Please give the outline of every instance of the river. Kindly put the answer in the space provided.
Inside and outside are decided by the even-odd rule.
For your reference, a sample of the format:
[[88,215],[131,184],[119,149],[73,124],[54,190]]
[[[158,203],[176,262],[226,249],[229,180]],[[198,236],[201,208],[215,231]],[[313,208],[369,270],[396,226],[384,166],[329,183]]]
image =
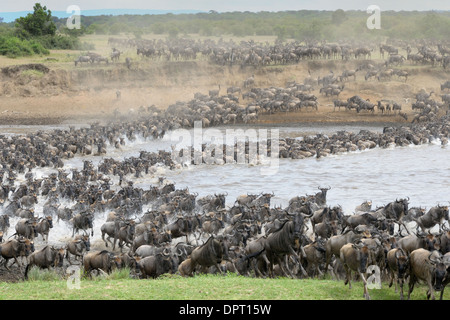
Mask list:
[[[313,194],[319,191],[318,187],[331,187],[327,194],[327,201],[330,206],[341,205],[345,214],[352,214],[356,206],[367,200],[372,200],[373,208],[384,205],[398,198],[410,197],[410,207],[417,206],[429,208],[438,204],[448,204],[450,187],[450,146],[441,146],[439,139],[428,144],[419,146],[395,147],[384,149],[378,148],[323,157],[318,159],[314,157],[299,160],[287,159],[279,159],[278,165],[275,175],[261,175],[261,167],[257,165],[239,164],[211,165],[194,165],[173,170],[161,166],[153,173],[137,179],[133,179],[134,185],[147,189],[158,182],[158,177],[165,177],[166,181],[173,182],[178,189],[188,187],[190,192],[197,192],[199,197],[217,193],[227,193],[226,204],[231,207],[240,194],[258,194],[262,192],[272,192],[276,195],[272,198],[271,205],[286,207],[290,198],[300,195]],[[104,157],[89,156],[85,157],[78,156],[64,161],[65,165],[64,169],[69,173],[71,168],[81,168],[85,159],[91,160],[96,165],[104,158],[122,159],[127,157],[138,156],[141,150],[149,151],[170,150],[173,141],[169,133],[161,140],[145,140],[140,138],[128,143],[119,150],[109,147],[108,152]],[[290,125],[277,128],[281,137],[300,138],[305,135],[320,133],[329,134],[341,130],[356,132],[360,130],[382,131],[383,127],[363,125],[333,126],[311,126]],[[64,222],[54,222],[55,227],[50,233],[50,243],[64,243],[71,235],[71,229]],[[94,223],[95,238],[100,241],[100,227],[106,217],[106,213],[97,217]],[[48,168],[34,170],[36,177],[43,177],[57,170]],[[42,206],[45,201],[40,195],[40,200],[35,209],[36,215],[42,215]],[[2,128],[6,134],[17,134],[17,128]],[[16,218],[12,218],[9,234],[13,233]],[[265,128],[271,130],[275,129],[268,127],[253,127],[257,129]],[[226,128],[216,128],[222,131]],[[117,183],[117,177],[112,179]]]

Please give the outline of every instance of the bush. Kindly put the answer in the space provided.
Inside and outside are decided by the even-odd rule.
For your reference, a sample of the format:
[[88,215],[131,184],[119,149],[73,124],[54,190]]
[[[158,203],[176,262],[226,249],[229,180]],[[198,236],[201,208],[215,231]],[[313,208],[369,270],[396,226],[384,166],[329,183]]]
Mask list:
[[4,55],[8,57],[13,58],[25,56],[30,56],[36,54],[41,54],[48,55],[50,52],[39,42],[33,39],[31,40],[23,40],[13,36],[0,36],[0,55]]

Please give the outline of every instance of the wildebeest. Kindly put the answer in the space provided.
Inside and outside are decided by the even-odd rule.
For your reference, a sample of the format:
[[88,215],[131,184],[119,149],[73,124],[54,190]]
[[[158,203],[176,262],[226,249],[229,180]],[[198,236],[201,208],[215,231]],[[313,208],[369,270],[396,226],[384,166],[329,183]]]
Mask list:
[[53,228],[53,220],[51,216],[47,216],[45,217],[39,218],[38,222],[37,222],[35,230],[36,230],[36,237],[38,234],[42,235],[43,240],[46,242],[48,242],[48,238],[50,229]]
[[37,223],[35,219],[30,219],[22,218],[17,222],[15,226],[16,234],[32,240],[37,236],[37,232],[36,229]]
[[72,223],[73,230],[72,237],[81,230],[84,230],[91,229],[91,235],[92,237],[94,233],[93,226],[93,215],[89,212],[82,212],[78,214],[77,214],[70,220]]
[[28,273],[31,267],[36,266],[40,268],[59,267],[63,266],[64,253],[64,249],[61,248],[57,249],[51,246],[46,246],[41,249],[30,254],[28,258],[28,262],[27,266],[25,270],[25,279],[28,279]]
[[318,275],[324,275],[320,268],[320,267],[325,261],[325,255],[326,251],[324,243],[325,239],[320,238],[315,241],[311,243],[304,246],[304,252],[305,254],[302,259],[306,265],[306,269],[309,275],[313,276],[312,271],[317,272]]
[[370,296],[367,287],[367,283],[366,279],[364,275],[369,264],[370,260],[370,250],[368,246],[360,244],[346,243],[340,250],[340,259],[346,271],[346,275],[345,286],[348,282],[349,286],[349,289],[351,289],[351,272],[354,271],[358,273],[364,284],[364,292],[363,297],[370,301]]
[[438,205],[438,206],[431,207],[427,213],[413,220],[417,223],[417,229],[420,227],[424,233],[429,229],[434,227],[437,223],[439,226],[439,232],[443,231],[442,230],[442,226],[444,222],[449,220],[449,213],[448,206],[442,206]]
[[4,260],[5,260],[4,265],[9,271],[8,263],[9,259],[14,259],[16,263],[20,266],[20,262],[16,259],[20,256],[27,256],[34,251],[34,246],[33,242],[28,239],[20,238],[18,239],[13,239],[9,240],[4,243],[0,244],[0,253]]
[[0,231],[3,231],[5,235],[6,233],[7,235],[8,229],[10,227],[9,216],[7,215],[0,215]]
[[368,201],[365,201],[359,205],[355,207],[355,211],[356,213],[361,212],[369,212],[371,209],[372,205],[372,201],[366,200]]
[[300,236],[302,235],[304,222],[304,217],[301,213],[293,214],[293,219],[284,222],[280,229],[268,235],[264,245],[266,255],[270,263],[269,268],[270,275],[273,277],[273,270],[274,264],[278,263],[282,271],[287,276],[294,277],[291,271],[284,266],[284,257],[291,255],[295,258],[302,272],[306,277],[307,273],[301,265],[299,257],[295,249],[298,249]]
[[222,219],[221,219],[214,217],[214,218],[203,221],[201,228],[203,233],[206,233],[210,235],[217,235],[221,229],[222,229],[226,226],[225,225]]
[[88,251],[90,251],[90,240],[88,235],[84,235],[82,236],[78,236],[68,242],[66,248],[66,258],[71,265],[70,256],[73,255],[75,256],[75,259],[80,258],[82,258],[84,254]]
[[333,236],[329,239],[327,241],[325,245],[326,251],[326,263],[325,270],[328,270],[328,265],[329,267],[332,257],[335,256],[338,260],[340,257],[340,250],[344,245],[348,243],[352,243],[359,239],[360,239],[364,236],[362,234],[358,234],[351,230],[349,230],[343,233]]
[[405,250],[409,255],[413,251],[420,248],[426,249],[432,251],[436,249],[435,246],[438,245],[435,238],[433,234],[410,234],[397,240],[397,246]]
[[172,238],[184,237],[186,238],[186,242],[189,242],[188,237],[191,230],[191,222],[190,220],[183,217],[180,217],[173,222],[165,226],[164,229],[166,231],[170,231]]
[[402,248],[394,248],[389,250],[386,256],[387,264],[390,276],[390,281],[389,286],[390,288],[395,280],[395,292],[397,292],[397,286],[400,286],[400,297],[402,301],[404,299],[403,290],[403,285],[405,280],[408,275],[409,271],[409,257]]
[[367,212],[362,214],[357,214],[346,216],[344,216],[342,226],[343,226],[342,231],[343,233],[348,226],[350,229],[354,229],[358,226],[361,225],[365,225],[369,226],[374,224],[378,219],[374,216]]
[[383,214],[387,219],[391,219],[396,222],[399,226],[403,225],[409,235],[410,232],[402,220],[405,215],[407,215],[408,211],[408,205],[409,197],[406,199],[399,199],[401,200],[396,199],[395,201],[388,203],[385,207],[384,205]]
[[114,258],[114,254],[106,250],[100,251],[93,251],[86,253],[83,257],[83,263],[84,271],[90,275],[93,270],[100,270],[106,273],[110,273],[113,266],[117,266],[117,262]]
[[180,275],[185,277],[188,276],[193,276],[194,267],[190,258],[187,258],[180,263],[178,267],[178,271],[180,274]]
[[73,217],[73,211],[71,208],[63,207],[65,208],[58,207],[57,212],[57,222],[59,222],[59,220],[68,221],[70,221]]
[[222,239],[218,237],[210,236],[208,240],[204,244],[200,246],[195,248],[191,253],[190,258],[192,262],[194,268],[198,265],[205,269],[211,266],[216,266],[219,271],[221,270],[219,266],[220,262],[228,259],[228,249],[225,243]]
[[25,208],[27,209],[31,208],[36,204],[38,203],[37,196],[38,195],[35,194],[31,195],[26,195],[20,198],[19,201],[21,208]]
[[439,252],[435,250],[431,252],[425,249],[417,249],[410,253],[410,263],[408,299],[409,300],[415,284],[419,280],[425,281],[428,284],[427,299],[435,299],[434,291],[442,291],[444,288],[443,283],[448,275],[447,276],[447,271]]
[[163,252],[137,260],[137,264],[141,272],[143,277],[149,277],[156,278],[161,275],[167,273],[176,273],[178,268],[178,264],[175,258],[169,253],[163,251]]
[[80,56],[75,60],[74,61],[75,66],[79,65],[78,64],[78,63],[82,64],[83,63],[90,63],[92,62],[91,57],[86,55],[87,56]]

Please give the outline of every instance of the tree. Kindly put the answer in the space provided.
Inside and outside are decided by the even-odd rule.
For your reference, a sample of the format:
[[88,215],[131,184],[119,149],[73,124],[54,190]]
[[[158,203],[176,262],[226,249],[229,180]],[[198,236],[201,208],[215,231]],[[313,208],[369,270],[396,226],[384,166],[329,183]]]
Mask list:
[[345,11],[341,9],[338,9],[332,13],[332,23],[336,25],[339,25],[347,19],[347,17]]
[[47,10],[46,6],[42,7],[40,3],[36,3],[33,8],[34,10],[33,14],[29,13],[26,17],[21,17],[16,20],[15,26],[17,34],[22,37],[27,38],[46,35],[55,35],[57,27],[54,23],[51,18],[51,11]]

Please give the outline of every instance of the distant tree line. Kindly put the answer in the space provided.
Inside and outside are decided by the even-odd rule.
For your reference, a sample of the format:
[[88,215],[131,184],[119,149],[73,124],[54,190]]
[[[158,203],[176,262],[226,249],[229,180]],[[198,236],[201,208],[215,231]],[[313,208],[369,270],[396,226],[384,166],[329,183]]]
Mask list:
[[192,14],[118,15],[81,16],[81,29],[67,29],[66,18],[53,17],[50,10],[36,2],[34,13],[18,19],[13,23],[0,23],[0,54],[15,56],[31,54],[47,54],[49,49],[85,49],[78,37],[84,34],[97,34],[108,35],[131,34],[138,38],[145,34],[154,34],[175,37],[190,35],[247,37],[256,36],[274,36],[279,40],[293,39],[300,41],[337,41],[342,39],[367,40],[381,41],[388,38],[403,39],[427,39],[450,40],[450,11],[381,11],[381,29],[374,30],[368,29],[366,23],[369,16],[365,11],[346,11],[342,10],[326,11],[305,10],[272,12],[232,12],[220,13],[213,11]]
[[[310,38],[321,40],[333,41],[351,38],[356,39],[381,38],[419,39],[424,38],[449,39],[450,21],[450,11],[381,11],[381,30],[369,30],[365,24],[369,16],[365,11],[345,11],[340,9],[335,11],[317,11],[311,10],[268,12],[235,12],[219,13],[215,11],[194,14],[120,15],[82,16],[81,20],[82,26],[78,33],[117,35],[121,33],[134,34],[138,37],[144,34],[160,34],[174,37],[190,34],[198,34],[204,36],[275,36],[282,40],[289,38],[302,41]],[[54,18],[55,23],[63,31],[66,20]]]

